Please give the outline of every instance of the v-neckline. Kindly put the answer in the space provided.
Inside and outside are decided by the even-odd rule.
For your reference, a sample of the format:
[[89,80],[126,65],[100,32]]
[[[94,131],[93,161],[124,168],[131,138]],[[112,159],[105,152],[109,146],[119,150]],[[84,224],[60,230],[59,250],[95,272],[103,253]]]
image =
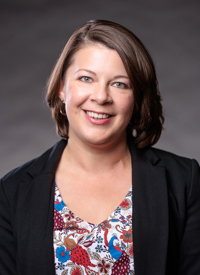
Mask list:
[[[80,220],[89,225],[91,225],[95,227],[98,227],[104,224],[110,217],[114,216],[114,214],[126,198],[126,197],[130,195],[131,192],[132,194],[132,185],[126,195],[124,197],[120,204],[118,205],[106,219],[101,222],[97,224],[89,222],[81,218],[72,211],[70,209],[65,203],[62,198],[60,191],[55,181],[55,189],[57,186],[58,192],[59,190],[59,195],[61,198],[62,206],[67,208],[68,213],[72,213],[70,214],[76,218],[74,219]],[[132,196],[131,199],[132,201]]]

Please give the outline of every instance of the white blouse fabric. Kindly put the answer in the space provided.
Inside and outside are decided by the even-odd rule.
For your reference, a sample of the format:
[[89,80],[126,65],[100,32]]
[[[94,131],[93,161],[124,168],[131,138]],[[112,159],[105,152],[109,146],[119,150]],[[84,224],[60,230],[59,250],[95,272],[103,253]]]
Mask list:
[[62,199],[57,185],[55,184],[54,217],[54,232],[53,236],[55,269],[56,275],[84,275],[82,274],[92,275],[103,274],[134,275],[134,266],[132,230],[132,187],[121,203],[106,220],[99,224],[98,225],[90,223],[79,218],[66,206]]

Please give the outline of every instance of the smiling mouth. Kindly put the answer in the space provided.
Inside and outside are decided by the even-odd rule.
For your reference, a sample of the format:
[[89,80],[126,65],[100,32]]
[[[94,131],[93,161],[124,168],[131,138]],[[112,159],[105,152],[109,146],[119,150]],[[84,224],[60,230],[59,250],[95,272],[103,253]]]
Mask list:
[[110,117],[110,115],[101,113],[101,114],[93,112],[87,111],[85,111],[87,115],[93,118],[98,119],[105,119]]

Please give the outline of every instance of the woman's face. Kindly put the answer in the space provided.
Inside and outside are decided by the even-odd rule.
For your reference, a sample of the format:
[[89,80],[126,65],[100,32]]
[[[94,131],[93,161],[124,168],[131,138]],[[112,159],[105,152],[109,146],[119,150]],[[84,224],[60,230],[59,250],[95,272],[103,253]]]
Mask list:
[[73,61],[66,73],[65,82],[61,84],[60,91],[60,98],[65,101],[66,112],[69,123],[69,138],[77,142],[82,142],[92,146],[102,146],[126,140],[126,128],[130,121],[133,112],[134,100],[130,81],[122,61],[118,53],[100,44],[90,44],[77,51],[73,57]]

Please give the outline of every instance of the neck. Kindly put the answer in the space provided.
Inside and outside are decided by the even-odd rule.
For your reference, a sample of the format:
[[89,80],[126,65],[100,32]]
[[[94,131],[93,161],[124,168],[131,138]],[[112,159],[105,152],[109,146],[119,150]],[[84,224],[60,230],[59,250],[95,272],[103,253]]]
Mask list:
[[62,160],[63,158],[63,163],[69,164],[79,169],[83,170],[92,174],[98,174],[105,173],[116,167],[121,166],[125,167],[130,164],[130,154],[125,136],[119,143],[119,141],[111,144],[102,145],[96,146],[92,146],[84,143],[80,143],[73,139],[73,140],[69,138],[68,143],[63,153]]

